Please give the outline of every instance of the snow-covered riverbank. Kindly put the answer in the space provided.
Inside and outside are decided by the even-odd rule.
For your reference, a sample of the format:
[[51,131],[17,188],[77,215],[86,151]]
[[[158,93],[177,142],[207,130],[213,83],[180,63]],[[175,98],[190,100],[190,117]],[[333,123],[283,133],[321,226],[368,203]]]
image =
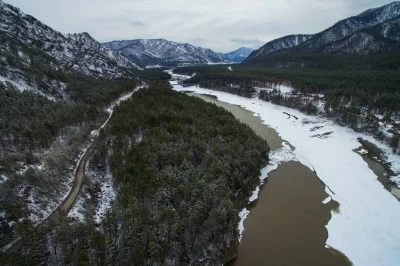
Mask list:
[[[264,123],[277,130],[281,137],[297,148],[292,152],[299,161],[313,170],[328,187],[327,192],[332,198],[340,203],[340,213],[332,213],[332,217],[327,226],[329,236],[326,244],[341,251],[356,265],[400,265],[400,213],[400,203],[385,189],[360,155],[352,151],[360,146],[357,138],[362,137],[376,144],[382,148],[386,148],[371,137],[356,133],[351,129],[339,126],[326,119],[306,115],[298,111],[255,99],[250,99],[230,94],[196,87],[183,88],[173,83],[175,90],[190,90],[198,93],[214,95],[221,101],[239,105],[260,116]],[[395,172],[400,170],[400,156],[391,155],[387,158],[392,164],[392,168]]]
[[[265,182],[266,178],[267,178],[269,173],[277,169],[280,164],[284,162],[288,162],[294,160],[296,160],[295,156],[292,152],[290,146],[283,142],[283,147],[279,149],[270,152],[269,157],[269,163],[267,166],[260,170],[260,178],[259,176],[260,181],[259,185],[256,187],[249,199],[249,203],[256,201],[259,197],[260,189]],[[238,227],[239,233],[239,242],[241,242],[242,235],[244,230],[245,230],[244,226],[244,222],[250,213],[250,209],[244,208],[239,214],[240,219]]]

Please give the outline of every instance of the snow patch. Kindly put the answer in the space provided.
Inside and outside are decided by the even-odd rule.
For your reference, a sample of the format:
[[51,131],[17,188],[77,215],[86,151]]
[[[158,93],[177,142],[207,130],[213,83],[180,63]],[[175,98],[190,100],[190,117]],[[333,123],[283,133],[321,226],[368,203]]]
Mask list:
[[116,195],[115,191],[112,185],[112,176],[109,170],[110,169],[107,169],[107,173],[105,177],[105,179],[102,183],[100,194],[100,203],[97,208],[95,212],[94,219],[95,217],[95,222],[99,224],[103,220],[106,213],[106,211],[110,209],[113,201],[115,199]]
[[8,179],[8,177],[6,175],[2,174],[0,176],[0,184],[1,184],[7,181]]
[[357,152],[362,155],[368,154],[368,151],[364,149],[362,149]]
[[292,92],[293,90],[293,88],[285,85],[279,85],[278,88],[281,92],[281,93],[286,94],[288,94]]
[[332,200],[332,197],[329,196],[323,201],[322,202],[324,205],[328,203]]
[[84,201],[83,197],[79,197],[72,208],[71,209],[68,214],[68,217],[76,221],[84,222],[84,216],[83,212],[84,208],[83,205]]

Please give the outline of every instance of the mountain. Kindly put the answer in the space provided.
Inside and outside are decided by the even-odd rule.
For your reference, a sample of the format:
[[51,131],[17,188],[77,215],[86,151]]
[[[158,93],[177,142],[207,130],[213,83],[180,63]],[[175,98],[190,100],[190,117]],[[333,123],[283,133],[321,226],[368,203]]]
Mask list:
[[[399,49],[399,37],[400,26],[399,22],[400,12],[400,2],[397,1],[381,7],[368,10],[358,15],[339,21],[331,27],[319,33],[312,35],[293,35],[274,40],[268,43],[250,55],[245,61],[245,63],[256,64],[267,64],[277,66],[307,65],[309,62],[304,58],[326,55],[368,55],[372,54],[394,52]],[[297,36],[303,36],[299,42],[292,40]]]
[[294,47],[302,43],[303,43],[313,37],[313,35],[289,35],[284,37],[276,39],[267,43],[263,46],[257,50],[253,51],[248,57],[246,61],[256,60],[265,56],[283,49],[286,49]]
[[224,59],[230,62],[236,63],[240,63],[246,59],[254,50],[254,49],[243,47],[231,52],[223,54],[222,55]]
[[0,81],[12,84],[20,90],[32,90],[53,98],[66,98],[64,91],[66,85],[63,77],[69,73],[77,74],[93,78],[131,78],[135,76],[134,70],[140,68],[119,53],[108,49],[95,40],[87,33],[72,34],[64,35],[48,26],[31,16],[23,13],[17,8],[0,1]]
[[369,54],[374,52],[389,51],[399,48],[400,40],[400,16],[381,23],[377,25],[360,30],[335,42],[331,42],[325,45],[320,47],[321,51],[327,53],[361,54]]
[[206,64],[225,63],[224,58],[220,55],[209,49],[198,47],[185,43],[178,43],[162,39],[138,39],[134,40],[114,41],[102,44],[106,47],[115,51],[119,51],[130,60],[141,66],[145,67],[157,65],[170,66],[193,64]]

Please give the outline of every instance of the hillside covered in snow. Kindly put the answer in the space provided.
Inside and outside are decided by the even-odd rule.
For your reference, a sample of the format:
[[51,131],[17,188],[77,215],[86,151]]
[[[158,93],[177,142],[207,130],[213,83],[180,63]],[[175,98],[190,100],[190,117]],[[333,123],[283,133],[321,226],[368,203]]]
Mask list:
[[[360,14],[340,21],[324,31],[311,35],[292,35],[283,37],[269,42],[259,49],[253,52],[245,61],[246,64],[259,65],[267,65],[273,67],[320,67],[341,68],[350,66],[352,68],[390,68],[397,67],[390,58],[397,57],[398,59],[400,39],[400,2],[397,1],[378,8],[370,9]],[[368,58],[364,57],[368,54]]]
[[225,63],[226,61],[222,56],[209,49],[197,47],[187,43],[179,43],[163,39],[138,39],[132,40],[114,41],[102,44],[106,47],[112,50],[120,52],[130,60],[143,67],[156,66],[172,66],[192,64],[210,64]]

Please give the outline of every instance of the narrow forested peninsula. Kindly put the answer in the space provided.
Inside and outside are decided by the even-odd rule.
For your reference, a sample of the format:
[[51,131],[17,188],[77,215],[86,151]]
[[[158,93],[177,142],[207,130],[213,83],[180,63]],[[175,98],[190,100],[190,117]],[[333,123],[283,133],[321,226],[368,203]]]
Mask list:
[[164,263],[168,261],[180,264],[184,262],[198,262],[205,260],[222,263],[236,247],[238,219],[238,213],[246,205],[248,197],[258,181],[259,169],[266,164],[269,149],[268,144],[254,133],[251,129],[234,118],[232,114],[216,106],[160,86],[142,90],[136,93],[131,100],[118,107],[109,125],[101,135],[94,158],[99,161],[109,159],[118,192],[117,200],[104,224],[105,234],[113,246],[119,246],[116,250],[109,250],[119,265],[129,261],[134,261],[139,265],[147,261]]

